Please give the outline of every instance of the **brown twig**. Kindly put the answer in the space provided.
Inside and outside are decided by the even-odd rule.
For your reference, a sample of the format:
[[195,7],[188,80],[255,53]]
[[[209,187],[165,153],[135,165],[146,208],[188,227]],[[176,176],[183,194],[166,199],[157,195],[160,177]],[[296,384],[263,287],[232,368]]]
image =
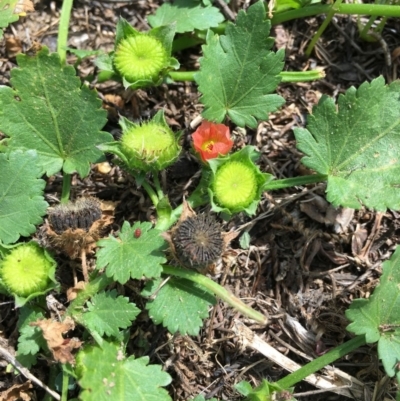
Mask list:
[[30,380],[42,388],[56,400],[61,400],[60,395],[52,390],[40,380],[30,373],[28,369],[24,367],[16,360],[12,354],[7,351],[7,350],[0,346],[0,356],[9,363],[13,365],[19,372],[29,380]]

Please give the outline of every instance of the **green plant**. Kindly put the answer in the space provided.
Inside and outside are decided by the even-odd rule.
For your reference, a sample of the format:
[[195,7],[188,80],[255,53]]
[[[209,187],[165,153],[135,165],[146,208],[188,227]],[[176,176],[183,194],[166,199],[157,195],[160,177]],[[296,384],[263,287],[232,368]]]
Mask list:
[[[44,199],[44,175],[63,174],[62,206],[48,217],[56,235],[68,230],[89,232],[102,213],[88,211],[97,201],[77,201],[86,204],[84,211],[69,203],[71,175],[88,176],[91,163],[103,161],[105,152],[114,154],[113,161],[127,171],[147,193],[157,211],[157,224],[147,222],[123,223],[119,232],[97,241],[96,268],[90,275],[84,272],[85,281],[55,329],[59,337],[79,323],[89,343],[78,352],[76,366],[72,351],[81,344],[54,344],[47,338],[50,324],[43,313],[30,305],[25,305],[20,315],[18,357],[28,367],[41,351],[61,363],[63,376],[62,399],[67,400],[69,375],[81,385],[80,399],[85,401],[136,398],[170,400],[164,387],[171,382],[170,376],[157,365],[150,365],[148,356],[137,358],[127,354],[128,330],[140,312],[137,305],[108,285],[125,286],[131,279],[146,284],[137,294],[154,324],[161,324],[172,333],[197,335],[212,305],[220,298],[245,316],[261,324],[267,324],[268,317],[251,308],[213,280],[197,272],[218,264],[230,241],[237,233],[223,233],[215,219],[193,213],[193,208],[208,204],[226,220],[238,213],[254,214],[264,191],[327,181],[327,198],[332,204],[355,208],[367,207],[378,210],[400,209],[398,140],[400,132],[400,82],[396,81],[386,86],[382,77],[348,90],[335,102],[324,95],[308,118],[307,127],[294,129],[298,148],[304,153],[303,164],[318,174],[278,180],[262,171],[256,163],[259,155],[251,145],[230,154],[231,142],[220,123],[228,121],[236,126],[254,128],[282,105],[285,99],[275,93],[279,83],[293,76],[282,73],[284,51],[272,52],[273,40],[268,37],[271,25],[262,2],[255,3],[246,12],[240,11],[235,24],[228,23],[223,34],[209,30],[205,35],[199,71],[184,76],[197,82],[204,108],[203,116],[210,131],[205,148],[196,148],[202,162],[202,178],[185,203],[173,208],[159,180],[159,172],[175,162],[180,153],[179,134],[174,134],[160,111],[149,123],[137,124],[121,117],[122,137],[118,142],[102,129],[107,119],[95,92],[82,85],[73,67],[65,65],[66,30],[71,2],[64,2],[57,54],[51,54],[45,46],[32,56],[22,55],[17,57],[18,66],[11,71],[11,87],[0,87],[0,130],[6,135],[0,156],[0,185],[2,189],[0,223],[2,289],[10,290],[9,255],[24,248],[38,250],[49,273],[42,274],[46,285],[39,284],[32,292],[41,296],[54,281],[55,262],[35,244],[19,244],[9,252],[6,247],[17,242],[21,236],[30,236],[41,222],[48,206]],[[391,261],[386,262],[380,286],[371,298],[354,302],[347,314],[353,322],[349,327],[356,337],[275,383],[264,382],[254,390],[247,382],[238,386],[238,391],[249,400],[270,399],[278,392],[290,398],[293,386],[302,379],[365,343],[378,342],[378,350],[388,376],[397,376],[399,323],[397,312],[398,260],[400,253],[396,251]],[[165,4],[150,21],[155,27],[146,34],[138,32],[122,19],[118,23],[115,50],[96,61],[102,70],[101,79],[121,79],[126,88],[134,89],[183,78],[170,70],[180,66],[172,56],[175,27],[170,22],[172,5]],[[154,51],[157,65],[147,69],[147,60],[138,61],[139,71],[125,70],[127,53],[143,45],[135,41],[143,39]],[[176,32],[214,27],[222,20],[213,6],[204,8],[210,19],[178,20]],[[168,241],[179,266],[169,264],[164,237]],[[31,295],[24,287],[17,295],[28,300]],[[66,254],[82,257],[83,246]],[[300,74],[295,79],[312,79],[318,74]],[[9,219],[11,213],[20,215],[18,225]],[[197,16],[199,4],[192,3],[190,12]],[[212,146],[221,142],[227,146],[217,152]],[[390,303],[380,294],[387,294]]]

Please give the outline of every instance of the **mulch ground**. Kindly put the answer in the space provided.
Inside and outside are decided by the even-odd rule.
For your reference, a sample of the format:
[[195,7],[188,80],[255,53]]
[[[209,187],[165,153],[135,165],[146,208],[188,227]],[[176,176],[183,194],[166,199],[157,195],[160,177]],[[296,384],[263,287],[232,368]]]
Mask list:
[[[254,350],[244,349],[232,330],[234,319],[240,319],[265,341],[300,364],[307,363],[302,354],[312,358],[352,337],[346,330],[345,311],[354,299],[369,296],[379,281],[382,263],[390,257],[398,242],[399,226],[396,212],[376,213],[366,210],[333,210],[325,200],[325,183],[267,193],[254,217],[237,216],[225,226],[226,230],[241,226],[251,234],[251,247],[246,250],[241,249],[237,240],[232,243],[235,257],[218,281],[253,307],[270,316],[270,322],[266,328],[252,324],[221,302],[216,305],[197,337],[170,335],[162,326],[154,326],[144,311],[132,327],[128,352],[136,356],[149,355],[151,363],[161,364],[174,379],[168,389],[174,401],[187,400],[202,392],[206,397],[233,401],[241,398],[232,386],[244,379],[256,386],[264,378],[275,382],[287,373]],[[348,16],[337,16],[323,35],[310,58],[304,56],[305,47],[325,18],[321,16],[286,23],[272,28],[277,48],[286,47],[286,70],[291,71],[323,68],[327,77],[317,82],[279,85],[278,91],[286,100],[286,104],[255,131],[232,128],[237,148],[247,144],[256,145],[262,153],[260,164],[263,170],[280,178],[309,174],[300,163],[302,155],[296,148],[292,128],[305,125],[307,115],[323,94],[336,97],[348,88],[381,75],[389,82],[397,78],[398,65],[391,55],[399,46],[400,20],[388,20],[381,42],[369,43],[359,40],[356,18]],[[173,130],[184,130],[183,145],[186,152],[179,165],[167,171],[166,178],[169,198],[174,205],[181,203],[183,195],[194,188],[198,167],[189,156],[191,122],[202,110],[195,83],[180,83],[132,92],[113,82],[101,84],[91,81],[109,110],[109,121],[105,128],[117,138],[119,134],[118,113],[136,121],[147,119],[163,108]],[[69,46],[81,49],[112,50],[117,19],[121,15],[139,30],[149,29],[145,19],[160,5],[155,1],[116,2],[112,1],[81,1],[75,3],[71,22]],[[95,166],[87,178],[73,177],[72,198],[90,194],[105,200],[118,201],[114,232],[123,221],[155,221],[155,211],[145,192],[115,165],[106,175]],[[16,66],[15,53],[29,49],[35,40],[55,51],[60,3],[44,1],[35,3],[35,12],[6,29],[0,48],[0,83],[8,86],[10,69]],[[395,396],[396,386],[394,380],[387,380],[374,347],[365,346],[337,362],[336,366],[367,384],[366,400],[376,391],[376,401]],[[18,335],[16,328],[17,315],[9,298],[1,297],[0,326],[2,344],[15,350]],[[61,192],[61,176],[48,178],[45,198],[51,205],[57,203]],[[175,55],[185,69],[192,70],[198,68],[199,47]],[[0,362],[0,391],[25,380],[5,372],[6,363]],[[69,261],[61,260],[58,274],[64,289],[73,283]],[[92,59],[86,59],[78,67],[79,75],[84,79],[97,72]],[[30,371],[46,383],[48,378],[49,364],[44,359]],[[303,395],[302,400],[338,400],[347,398],[331,393]],[[123,290],[142,308],[144,302],[134,294],[131,284]],[[296,393],[312,391],[314,387],[301,383],[296,388]],[[32,399],[43,399],[43,391],[36,387]],[[66,303],[65,294],[53,294],[62,303]],[[68,61],[73,64],[77,58],[70,54]],[[243,7],[243,1],[237,1],[237,9]]]

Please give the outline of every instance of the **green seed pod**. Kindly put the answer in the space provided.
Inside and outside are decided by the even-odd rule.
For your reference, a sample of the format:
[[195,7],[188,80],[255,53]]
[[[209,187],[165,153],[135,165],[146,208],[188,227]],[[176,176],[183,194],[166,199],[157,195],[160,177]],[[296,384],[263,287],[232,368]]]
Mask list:
[[55,266],[55,261],[46,254],[45,250],[35,243],[31,242],[13,248],[4,258],[0,263],[0,277],[4,285],[10,293],[19,297],[27,297],[33,294],[43,292],[51,285],[51,278],[54,274]]
[[247,146],[240,151],[230,156],[211,160],[209,162],[212,172],[211,182],[208,190],[210,195],[213,211],[222,212],[229,215],[243,211],[250,215],[254,214],[261,197],[264,185],[273,178],[270,174],[265,174],[260,172],[259,167],[253,163],[259,157],[254,147]]
[[181,149],[178,143],[178,139],[166,123],[162,111],[159,111],[151,121],[139,125],[132,123],[125,119],[121,121],[123,132],[121,139],[120,149],[123,155],[128,168],[144,171],[159,171],[167,167],[177,160]]
[[161,72],[168,65],[169,59],[168,54],[162,43],[155,37],[144,34],[138,34],[134,36],[130,36],[120,41],[115,52],[114,59],[114,64],[117,71],[129,82],[134,83],[138,81],[144,81],[157,82]]

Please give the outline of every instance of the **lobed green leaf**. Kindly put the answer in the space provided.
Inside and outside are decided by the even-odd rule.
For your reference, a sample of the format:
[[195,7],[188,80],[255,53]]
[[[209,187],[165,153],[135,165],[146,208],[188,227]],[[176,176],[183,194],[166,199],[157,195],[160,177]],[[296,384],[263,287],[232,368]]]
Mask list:
[[83,178],[90,172],[90,163],[100,162],[104,156],[97,146],[102,143],[112,141],[112,136],[108,133],[100,131],[106,122],[106,111],[101,108],[101,102],[96,93],[82,84],[73,67],[62,65],[58,55],[54,53],[50,54],[47,48],[43,47],[34,57],[22,54],[17,56],[18,68],[11,69],[11,83],[12,87],[0,86],[0,130],[10,137],[7,141],[9,150],[20,149],[35,149],[39,158],[36,163],[40,168],[41,172],[50,176],[62,170],[66,173],[78,172]]
[[366,339],[367,343],[371,343],[378,342],[378,353],[387,374],[392,377],[396,374],[399,381],[400,377],[400,371],[396,366],[400,359],[400,294],[399,290],[400,284],[400,248],[398,247],[390,259],[383,264],[383,272],[378,285],[369,299],[356,299],[346,312],[346,316],[352,323],[346,328],[350,331],[358,335],[364,334]]
[[37,230],[35,225],[42,222],[42,216],[45,215],[48,205],[44,199],[43,192],[45,185],[45,181],[39,178],[41,174],[40,168],[38,166],[38,155],[32,150],[24,152],[19,150],[5,154],[1,152],[0,157],[0,240],[5,244],[10,244],[16,242],[20,236],[28,236]]
[[202,319],[207,318],[210,305],[215,304],[215,297],[202,287],[194,282],[184,279],[174,277],[170,277],[164,284],[161,279],[150,282],[142,293],[143,296],[154,297],[146,303],[146,308],[149,312],[150,317],[155,324],[161,324],[165,327],[172,333],[180,332],[182,334],[197,335],[202,325]]
[[205,119],[216,122],[221,122],[228,116],[236,124],[242,127],[246,125],[252,128],[256,128],[259,120],[268,120],[269,113],[275,111],[284,103],[284,99],[278,95],[270,93],[275,91],[281,79],[279,75],[283,68],[284,50],[275,53],[271,51],[274,41],[269,37],[271,22],[265,19],[266,12],[263,3],[260,1],[248,8],[247,13],[240,11],[235,25],[228,23],[225,35],[220,36],[209,31],[207,35],[207,43],[203,48],[203,56],[200,60],[200,71],[195,76],[199,89],[202,94],[200,101],[206,106],[202,114]]
[[400,81],[395,81],[387,86],[381,76],[370,83],[366,82],[357,89],[351,87],[344,95],[340,95],[337,106],[331,98],[323,96],[313,110],[313,114],[308,117],[307,129],[300,128],[294,129],[298,148],[307,155],[302,159],[303,164],[321,174],[327,175],[328,184],[327,191],[327,199],[335,206],[339,205],[359,209],[362,205],[382,211],[387,208],[400,209]]
[[[162,271],[162,264],[167,261],[162,251],[165,242],[158,230],[152,228],[152,224],[147,222],[143,223],[136,223],[131,227],[128,222],[124,222],[118,237],[118,239],[111,237],[99,241],[97,245],[101,248],[97,251],[97,268],[106,268],[106,275],[123,284],[125,284],[130,278],[135,279],[150,278],[159,277]],[[135,231],[140,229],[140,237],[135,237]]]
[[119,328],[124,329],[130,326],[132,322],[141,311],[132,303],[129,303],[129,299],[121,296],[117,297],[116,289],[108,292],[104,292],[94,295],[88,303],[87,301],[87,311],[83,313],[81,318],[85,326],[92,332],[96,332],[100,336],[104,335],[117,337],[119,334]]
[[78,374],[80,377],[79,383],[83,390],[80,395],[80,400],[85,401],[135,400],[146,401],[171,401],[167,391],[160,387],[168,385],[171,381],[171,377],[167,373],[162,371],[161,365],[149,365],[149,357],[144,357],[136,359],[132,356],[125,358],[123,351],[117,345],[103,341],[102,347],[93,346],[79,352],[77,359]]
[[210,28],[218,26],[218,24],[224,21],[224,17],[220,12],[218,8],[211,6],[204,7],[200,1],[196,0],[176,0],[172,3],[165,3],[160,6],[154,15],[148,17],[149,24],[153,27],[157,27],[170,24],[176,22],[176,32],[181,33],[190,32],[196,29],[201,30],[206,30]]

